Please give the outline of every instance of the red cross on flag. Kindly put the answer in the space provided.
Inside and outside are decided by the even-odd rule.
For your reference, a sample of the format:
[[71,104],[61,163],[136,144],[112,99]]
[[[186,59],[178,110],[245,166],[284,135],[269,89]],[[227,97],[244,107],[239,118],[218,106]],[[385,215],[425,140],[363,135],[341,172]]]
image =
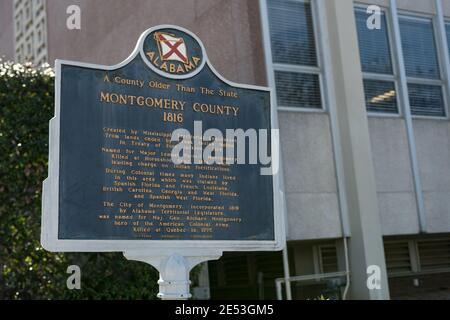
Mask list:
[[185,43],[183,38],[178,38],[166,33],[155,33],[155,37],[158,42],[160,51],[160,55],[163,60],[172,60],[179,61],[184,63],[188,63],[187,51]]

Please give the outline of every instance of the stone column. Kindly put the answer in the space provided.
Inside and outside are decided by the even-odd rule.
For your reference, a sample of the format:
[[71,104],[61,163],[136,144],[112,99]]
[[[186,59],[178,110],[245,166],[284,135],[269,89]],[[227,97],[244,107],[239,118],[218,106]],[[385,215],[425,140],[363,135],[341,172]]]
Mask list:
[[[349,239],[349,261],[351,276],[349,299],[389,299],[389,293],[382,236],[377,200],[376,186],[370,141],[361,70],[353,3],[353,0],[341,0],[337,1],[319,0],[320,7],[319,14],[324,29],[320,36],[328,39],[323,49],[326,63],[324,67],[329,69],[328,89],[332,90],[330,108],[335,108],[334,113],[335,129],[333,133],[337,137],[341,155],[340,159],[342,166],[346,197],[346,204],[348,208],[348,222],[351,235]],[[377,283],[381,285],[381,289],[369,289],[367,285],[367,268],[374,265],[379,267],[381,277]]]

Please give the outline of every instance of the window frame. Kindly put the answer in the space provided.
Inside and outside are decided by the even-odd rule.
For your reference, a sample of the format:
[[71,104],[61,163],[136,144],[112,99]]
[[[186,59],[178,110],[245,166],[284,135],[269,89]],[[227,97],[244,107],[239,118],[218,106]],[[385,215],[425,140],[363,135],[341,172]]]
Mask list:
[[[270,29],[270,21],[267,0],[260,0],[260,3],[265,3],[260,9],[262,13],[262,22],[260,23],[267,25],[263,30],[263,48],[266,53],[269,53],[270,59],[266,59],[268,65],[266,67],[266,72],[271,73],[268,77],[268,84],[273,88],[278,111],[292,112],[325,113],[327,110],[327,104],[325,92],[325,81],[323,69],[324,69],[324,62],[322,48],[319,42],[320,31],[319,18],[317,4],[315,0],[289,0],[293,2],[309,3],[311,8],[312,25],[314,38],[314,45],[317,63],[317,66],[311,66],[282,63],[275,63],[273,60]],[[277,99],[277,90],[275,80],[275,71],[285,72],[289,72],[312,75],[318,75],[321,104],[321,108],[293,107],[283,106],[278,104]]]
[[[400,24],[400,18],[405,18],[418,21],[431,21],[434,39],[440,79],[432,79],[411,77],[406,74],[406,79],[408,90],[409,88],[409,83],[421,85],[429,85],[441,87],[443,100],[443,108],[445,116],[416,115],[411,113],[412,119],[439,120],[449,120],[449,109],[448,104],[450,100],[449,96],[449,92],[446,85],[444,69],[444,58],[442,57],[442,53],[440,49],[439,34],[436,14],[420,13],[408,10],[398,10],[399,26]],[[402,42],[398,45],[402,46]]]
[[[450,67],[444,65],[446,60],[441,54],[447,54],[448,59],[450,59],[450,42],[447,40],[447,46],[448,47],[444,48],[444,43],[441,43],[442,49],[438,51],[438,58],[440,63],[442,64],[441,69],[441,76],[443,83],[444,90],[443,92],[445,104],[446,117],[443,119],[450,120],[450,72],[448,75],[447,72],[449,71]],[[450,29],[447,36],[447,24],[450,28],[450,17],[443,15],[444,29],[440,31],[443,32],[443,36],[449,39],[450,35]],[[435,33],[438,38],[440,32],[436,29],[440,28],[439,23],[436,19],[438,18],[435,16],[435,24],[436,28]]]
[[[395,56],[394,47],[395,49],[395,41],[392,35],[392,22],[390,16],[388,7],[379,5],[380,9],[384,13],[385,17],[387,32],[388,43],[389,47],[389,51],[392,67],[392,75],[386,74],[374,73],[361,71],[363,76],[363,81],[368,80],[392,82],[394,83],[394,87],[396,91],[397,109],[397,113],[380,112],[370,111],[367,110],[367,105],[365,105],[366,109],[367,115],[371,117],[401,118],[405,115],[403,115],[402,101],[399,89],[398,62]],[[354,2],[354,10],[363,10],[365,13],[369,5],[370,4],[359,3],[361,2]]]
[[[442,91],[445,116],[440,116],[418,115],[411,114],[412,119],[439,120],[449,120],[450,116],[449,112],[450,92],[446,84],[444,68],[444,59],[440,48],[438,24],[436,14],[420,13],[414,11],[398,9],[398,14],[399,18],[403,17],[414,20],[422,20],[431,21],[433,29],[433,34],[435,43],[440,79],[429,79],[406,76],[407,86],[409,83],[440,86]],[[398,113],[388,113],[367,111],[368,116],[377,117],[402,118],[405,116],[403,110],[404,100],[399,91],[400,87],[398,71],[399,67],[394,50],[397,45],[402,46],[402,43],[396,44],[393,35],[392,27],[393,21],[390,12],[390,6],[378,5],[384,13],[386,18],[387,29],[393,70],[393,76],[381,74],[362,72],[363,76],[363,80],[375,80],[388,81],[392,82],[394,78],[395,87],[397,94]],[[369,4],[358,2],[354,2],[354,9],[366,10]],[[450,25],[450,17],[444,17],[444,23]],[[450,48],[444,52],[450,54]]]

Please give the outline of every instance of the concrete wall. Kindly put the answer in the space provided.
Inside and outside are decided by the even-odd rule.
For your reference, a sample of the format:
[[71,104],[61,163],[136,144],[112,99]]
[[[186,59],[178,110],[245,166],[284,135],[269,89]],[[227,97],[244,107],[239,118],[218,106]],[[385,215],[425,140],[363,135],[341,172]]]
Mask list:
[[7,60],[14,60],[14,35],[13,12],[13,0],[9,0],[7,1],[0,1],[0,11],[1,15],[0,22],[0,58],[3,58]]
[[288,216],[288,240],[332,238],[341,237],[341,227],[336,182],[336,176],[334,164],[331,137],[331,132],[328,115],[324,113],[279,112],[279,121],[282,153],[284,164],[285,187]]
[[[175,24],[186,28],[197,34],[203,42],[211,62],[222,75],[233,81],[254,84],[265,84],[265,76],[261,40],[258,2],[251,0],[170,0],[133,0],[129,1],[117,0],[98,0],[94,1],[78,0],[47,0],[49,60],[53,63],[54,59],[80,60],[85,62],[103,64],[115,64],[125,59],[134,48],[141,33],[150,27],[160,24]],[[81,30],[67,30],[66,25],[66,7],[75,3],[81,7]]]
[[450,232],[450,123],[446,120],[441,121],[437,120],[422,120],[416,119],[414,122],[415,135],[417,147],[418,158],[423,187],[425,212],[429,232],[436,233]]
[[379,210],[383,235],[408,234],[414,234],[419,232],[418,216],[416,204],[408,146],[405,123],[403,119],[395,118],[369,117],[369,125],[372,151],[374,162]]

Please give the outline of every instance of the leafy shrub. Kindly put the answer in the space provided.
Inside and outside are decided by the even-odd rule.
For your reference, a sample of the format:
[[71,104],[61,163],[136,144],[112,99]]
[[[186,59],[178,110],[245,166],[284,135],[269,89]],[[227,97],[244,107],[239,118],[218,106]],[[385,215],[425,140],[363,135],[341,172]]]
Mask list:
[[[42,181],[47,177],[48,155],[48,123],[54,112],[54,74],[47,65],[37,69],[28,64],[23,65],[0,61],[0,299],[151,299],[156,297],[158,272],[146,264],[127,260],[119,253],[49,253],[40,246],[40,230]],[[81,269],[81,290],[68,290],[66,286],[67,275],[66,270],[69,265],[78,265]]]

